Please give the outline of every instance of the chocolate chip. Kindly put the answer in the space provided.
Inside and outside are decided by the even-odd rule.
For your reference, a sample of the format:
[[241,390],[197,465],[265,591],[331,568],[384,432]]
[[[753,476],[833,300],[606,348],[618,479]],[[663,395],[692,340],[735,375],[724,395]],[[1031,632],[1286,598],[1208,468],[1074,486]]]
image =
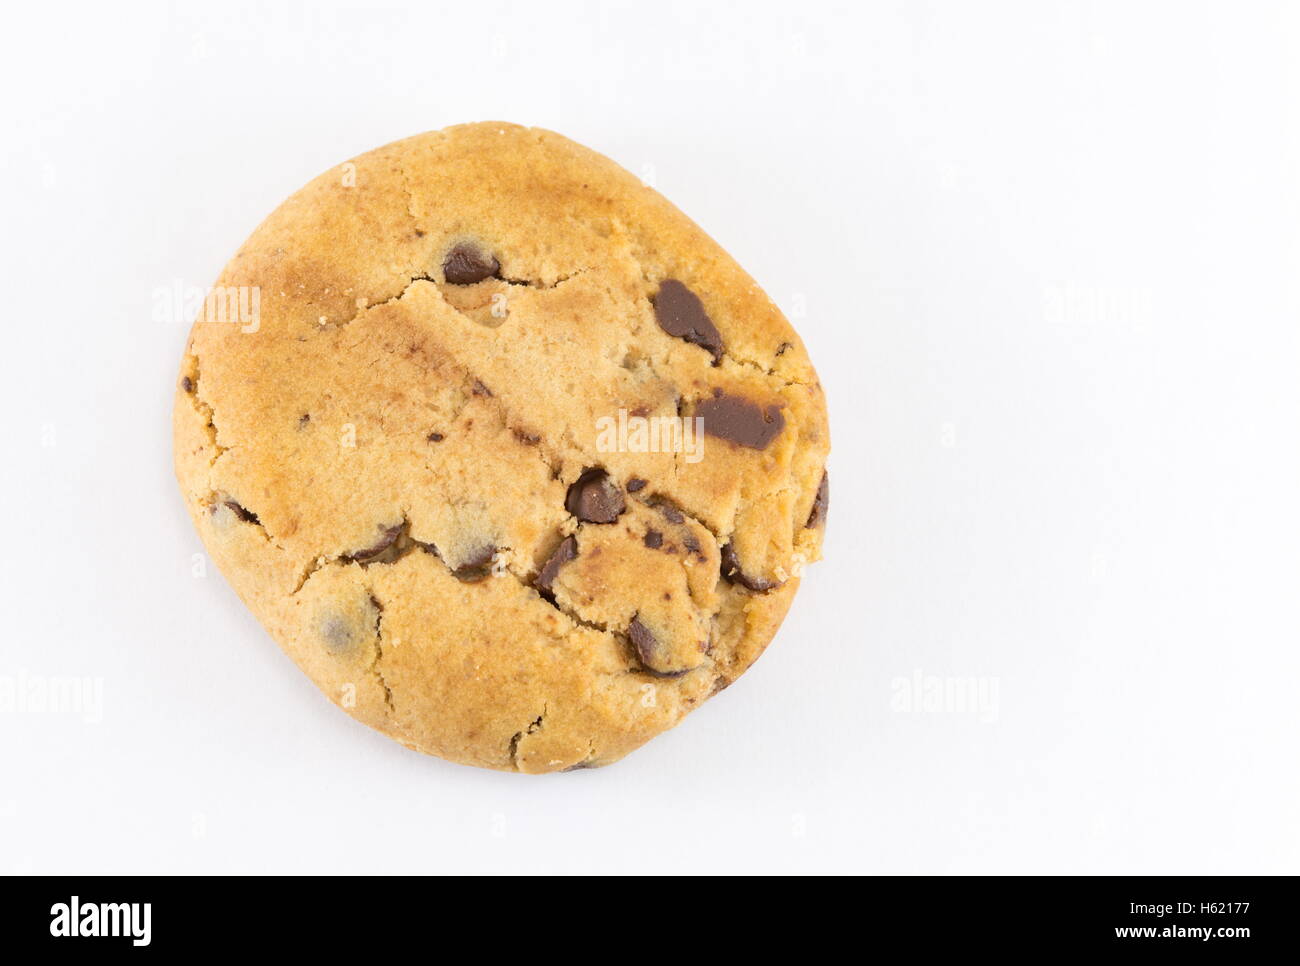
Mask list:
[[298,427],[300,430],[305,428],[310,423],[311,419],[310,414],[304,414],[299,417],[298,423]]
[[567,563],[578,556],[576,538],[571,535],[564,539],[543,566],[534,582],[534,587],[548,597],[553,594],[553,583],[560,569]]
[[825,470],[816,493],[815,499],[805,527],[814,528],[825,525],[829,503],[829,493],[828,472]]
[[320,626],[321,636],[329,650],[338,653],[348,650],[353,642],[353,635],[351,626],[345,618],[338,616],[332,616],[325,619]]
[[633,493],[638,492],[647,485],[647,480],[634,477],[629,479],[626,485],[626,488],[629,493]]
[[403,523],[390,527],[380,527],[382,533],[375,544],[365,549],[347,555],[346,559],[354,562],[365,563],[372,561],[391,547],[397,540],[403,529]]
[[475,396],[486,397],[490,398],[494,395],[487,386],[477,379],[475,379],[472,387],[472,391]]
[[242,521],[260,524],[258,516],[245,508],[233,500],[224,500],[224,505],[228,508]]
[[430,432],[427,437],[427,441],[432,443],[441,442],[445,437],[441,432]]
[[653,299],[653,305],[657,323],[668,334],[704,348],[712,355],[715,365],[721,360],[723,343],[720,334],[706,312],[700,300],[686,285],[675,279],[665,279]]
[[654,505],[663,517],[671,523],[676,524],[682,524],[685,519],[684,515],[675,507],[665,502],[660,502]]
[[475,283],[495,275],[499,269],[499,264],[496,258],[470,243],[459,243],[448,252],[443,264],[444,277],[448,283],[456,285],[466,285]]
[[602,468],[588,468],[569,488],[566,498],[566,508],[572,515],[585,522],[602,524],[613,523],[627,506],[622,492]]
[[721,549],[721,574],[729,583],[738,584],[754,592],[765,592],[780,585],[776,582],[761,578],[756,578],[746,575],[742,570],[732,544],[728,543]]
[[663,535],[659,531],[653,530],[648,530],[644,537],[644,545],[649,548],[653,549],[657,549],[661,547],[663,542]]
[[497,549],[490,545],[482,545],[471,553],[470,557],[464,561],[453,571],[453,575],[462,581],[471,582],[481,580],[490,574],[494,557]]
[[779,406],[769,406],[765,411],[758,405],[742,397],[725,395],[721,390],[715,390],[714,398],[701,401],[696,406],[695,415],[703,419],[704,430],[707,434],[733,442],[748,448],[760,450],[766,448],[781,432],[784,426],[784,419]]
[[688,533],[683,540],[684,545],[689,552],[699,554],[701,549],[698,541],[694,535]]
[[655,675],[663,677],[678,677],[686,673],[686,669],[675,669],[664,665],[667,658],[665,650],[653,633],[640,622],[639,617],[634,616],[628,627],[628,636],[644,668]]
[[181,379],[181,386],[184,392],[189,393],[193,391],[193,382],[190,377],[186,376]]

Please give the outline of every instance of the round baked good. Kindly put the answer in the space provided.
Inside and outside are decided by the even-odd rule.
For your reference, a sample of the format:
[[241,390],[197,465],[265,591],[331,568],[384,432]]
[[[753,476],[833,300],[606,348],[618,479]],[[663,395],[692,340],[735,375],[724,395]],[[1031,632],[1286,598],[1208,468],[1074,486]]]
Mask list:
[[178,381],[174,412],[176,474],[195,524],[214,561],[271,635],[334,703],[410,748],[471,765],[534,773],[607,765],[674,724],[745,671],[770,642],[795,594],[804,564],[819,558],[826,514],[828,431],[823,392],[800,339],[768,296],[722,249],[663,197],[611,161],[554,133],[502,123],[479,123],[419,135],[367,153],[318,177],[277,208],[225,268],[192,329]]

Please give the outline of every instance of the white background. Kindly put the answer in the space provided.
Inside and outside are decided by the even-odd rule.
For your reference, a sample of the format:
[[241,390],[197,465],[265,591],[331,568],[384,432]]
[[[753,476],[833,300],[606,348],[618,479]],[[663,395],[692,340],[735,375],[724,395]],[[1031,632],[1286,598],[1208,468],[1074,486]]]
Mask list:
[[[276,4],[224,2],[187,5],[12,5],[2,40],[5,328],[0,684],[75,675],[102,680],[103,716],[0,710],[0,872],[1297,872],[1300,591],[1300,24],[1285,3],[551,3]],[[207,284],[265,213],[316,173],[372,147],[420,131],[486,118],[557,129],[646,177],[733,253],[796,321],[829,392],[834,442],[829,540],[772,648],[742,682],[617,766],[538,779],[469,769],[408,752],[336,711],[276,648],[217,573],[191,575],[199,545],[171,477],[170,404],[187,326],[153,318],[157,288]],[[985,712],[901,709],[916,677],[984,686]]]

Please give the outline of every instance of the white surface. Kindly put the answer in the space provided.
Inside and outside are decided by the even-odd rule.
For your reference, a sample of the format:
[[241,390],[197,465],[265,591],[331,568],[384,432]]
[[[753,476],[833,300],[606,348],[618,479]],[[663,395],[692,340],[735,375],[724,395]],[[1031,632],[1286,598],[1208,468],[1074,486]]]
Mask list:
[[[1285,4],[1046,3],[518,4],[277,5],[220,3],[175,7],[19,5],[5,14],[4,255],[10,295],[0,395],[5,416],[2,678],[86,676],[103,680],[102,721],[73,714],[0,713],[0,872],[472,871],[1296,872],[1300,545],[1300,299],[1300,30]],[[205,286],[261,217],[314,174],[364,150],[419,131],[489,117],[555,128],[647,177],[735,255],[797,322],[829,393],[835,447],[829,541],[774,645],[743,682],[616,767],[538,779],[466,769],[410,753],[337,712],[274,646],[217,573],[191,576],[198,543],[172,481],[169,406],[187,326],[153,321],[153,292],[175,281]],[[899,711],[900,682],[915,674],[982,680],[987,713]]]

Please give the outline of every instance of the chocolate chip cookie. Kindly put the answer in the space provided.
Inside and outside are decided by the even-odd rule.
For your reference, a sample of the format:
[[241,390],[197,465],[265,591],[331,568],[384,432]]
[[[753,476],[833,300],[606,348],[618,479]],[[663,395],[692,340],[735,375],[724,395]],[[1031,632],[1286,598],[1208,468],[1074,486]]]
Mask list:
[[735,261],[667,200],[607,159],[554,133],[499,123],[457,126],[384,146],[325,173],[287,200],[259,227],[226,267],[192,329],[178,379],[174,415],[176,473],[194,523],[215,562],[273,637],[329,698],[358,719],[416,750],[483,767],[537,773],[608,765],[670,726],[743,673],[771,640],[794,596],[805,564],[819,558],[828,505],[828,429],[823,393],[801,341],[776,306]]

